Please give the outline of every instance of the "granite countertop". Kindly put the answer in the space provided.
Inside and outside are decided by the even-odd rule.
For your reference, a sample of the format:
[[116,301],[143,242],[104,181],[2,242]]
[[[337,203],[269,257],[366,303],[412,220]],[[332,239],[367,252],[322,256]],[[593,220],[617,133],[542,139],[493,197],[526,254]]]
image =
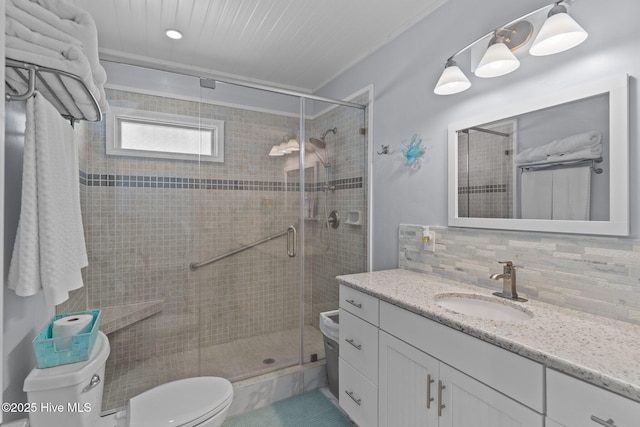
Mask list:
[[[459,314],[436,304],[436,295],[446,293],[474,293],[501,300],[491,295],[493,290],[466,284],[434,275],[399,269],[341,276],[337,278],[341,283],[392,304],[520,355],[549,367],[634,400],[640,402],[640,326],[530,300],[523,303],[513,303],[523,307],[535,316],[526,321],[502,321],[488,320]],[[496,283],[496,290],[501,290],[502,281]]]

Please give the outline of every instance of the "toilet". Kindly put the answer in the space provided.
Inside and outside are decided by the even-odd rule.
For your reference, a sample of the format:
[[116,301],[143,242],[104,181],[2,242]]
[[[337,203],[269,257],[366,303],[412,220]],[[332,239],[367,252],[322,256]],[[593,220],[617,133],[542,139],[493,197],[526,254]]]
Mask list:
[[233,398],[233,387],[227,379],[216,377],[196,377],[179,380],[163,384],[130,399],[125,410],[100,418],[106,361],[111,350],[105,333],[99,332],[89,360],[45,369],[34,368],[25,380],[24,387],[29,402],[36,405],[38,410],[29,414],[29,422],[20,425],[31,427],[218,427],[223,424]]

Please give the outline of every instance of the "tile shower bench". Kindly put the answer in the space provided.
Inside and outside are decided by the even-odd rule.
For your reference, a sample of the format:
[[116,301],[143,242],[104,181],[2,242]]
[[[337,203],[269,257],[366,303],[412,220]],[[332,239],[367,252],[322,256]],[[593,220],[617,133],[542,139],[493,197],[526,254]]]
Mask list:
[[116,306],[100,308],[102,312],[100,324],[100,329],[103,333],[108,334],[117,331],[160,312],[164,309],[164,300],[154,300],[156,301],[145,302]]
[[[427,425],[446,426],[452,425],[501,426],[517,420],[522,426],[582,427],[587,426],[627,427],[636,426],[640,417],[640,326],[534,301],[519,303],[534,315],[527,321],[498,321],[463,315],[439,306],[436,302],[438,294],[475,294],[490,297],[493,290],[465,284],[435,275],[397,269],[385,271],[340,276],[340,306],[346,318],[355,317],[353,321],[363,323],[358,327],[340,331],[341,348],[351,342],[360,347],[355,353],[367,353],[357,357],[376,357],[378,373],[371,373],[347,352],[341,362],[346,368],[345,376],[340,372],[340,402],[354,420],[367,420],[366,425],[410,425],[420,420]],[[473,420],[464,419],[469,407],[482,408]],[[501,422],[481,419],[480,413],[497,415]],[[359,336],[357,331],[371,328],[378,331],[378,335],[366,334]]]

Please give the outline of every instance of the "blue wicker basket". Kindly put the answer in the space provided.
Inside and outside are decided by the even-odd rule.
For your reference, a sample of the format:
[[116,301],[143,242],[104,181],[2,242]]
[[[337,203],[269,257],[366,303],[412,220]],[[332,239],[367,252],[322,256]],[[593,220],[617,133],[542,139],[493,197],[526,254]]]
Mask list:
[[[90,310],[85,312],[69,313],[54,316],[53,318],[32,341],[37,361],[37,367],[41,369],[88,360],[96,340],[99,329],[99,323],[101,312],[100,310]],[[93,316],[92,322],[89,332],[75,335],[71,339],[71,347],[66,349],[58,349],[60,341],[66,339],[68,345],[68,338],[60,338],[56,339],[52,338],[52,328],[55,321],[61,318],[74,315],[83,315],[88,314]]]

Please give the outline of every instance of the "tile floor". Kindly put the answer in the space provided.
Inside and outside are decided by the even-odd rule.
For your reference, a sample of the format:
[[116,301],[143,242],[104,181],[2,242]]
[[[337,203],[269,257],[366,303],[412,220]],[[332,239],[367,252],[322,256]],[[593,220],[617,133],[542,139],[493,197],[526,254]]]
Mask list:
[[[198,350],[194,349],[132,362],[114,363],[107,363],[103,402],[103,411],[124,406],[130,398],[158,385],[178,379],[202,375],[224,377],[234,382],[297,364],[300,351],[298,328],[259,336],[243,339]],[[319,359],[325,358],[321,332],[315,327],[305,324],[304,331],[305,353],[305,362],[308,362],[311,354],[316,353]],[[263,363],[268,358],[274,359],[274,363]]]

